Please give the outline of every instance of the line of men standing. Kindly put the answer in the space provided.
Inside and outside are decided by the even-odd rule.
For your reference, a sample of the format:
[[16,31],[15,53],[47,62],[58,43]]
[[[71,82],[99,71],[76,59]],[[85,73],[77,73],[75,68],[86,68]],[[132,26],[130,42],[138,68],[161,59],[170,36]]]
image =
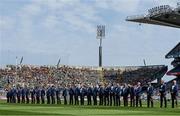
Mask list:
[[[45,100],[48,104],[61,104],[62,96],[65,105],[68,104],[68,97],[69,99],[69,104],[72,105],[84,105],[85,103],[85,98],[87,98],[87,105],[98,105],[98,97],[99,99],[99,105],[102,106],[102,105],[107,106],[120,106],[121,104],[121,97],[123,100],[123,104],[126,108],[128,105],[128,100],[130,100],[130,106],[133,107],[142,107],[142,93],[145,92],[147,93],[147,107],[153,107],[153,103],[154,89],[150,82],[144,91],[142,88],[140,82],[138,82],[137,85],[133,86],[129,84],[124,83],[122,87],[118,84],[107,84],[104,86],[100,84],[101,85],[97,85],[87,84],[89,85],[80,84],[64,86],[63,87],[59,86],[55,87],[56,86],[48,86],[47,88],[43,87],[28,88],[27,86],[23,87],[12,87],[14,88],[8,90],[7,93],[7,102],[10,103],[30,103],[30,99],[32,104],[45,104]],[[164,107],[167,107],[166,93],[167,91],[166,84],[162,80],[160,88],[159,86],[160,100],[160,107],[163,107],[163,101],[164,103]],[[177,107],[178,86],[175,80],[171,89],[172,106],[174,109],[175,103]]]

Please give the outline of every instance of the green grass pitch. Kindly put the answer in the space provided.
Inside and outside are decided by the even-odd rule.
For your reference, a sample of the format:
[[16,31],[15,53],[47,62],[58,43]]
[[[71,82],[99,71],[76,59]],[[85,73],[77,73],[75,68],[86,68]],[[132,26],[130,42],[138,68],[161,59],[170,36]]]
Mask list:
[[167,116],[171,115],[176,116],[174,115],[180,116],[180,108],[176,108],[172,109],[170,106],[170,104],[168,104],[168,108],[159,108],[159,104],[157,103],[155,106],[155,108],[146,108],[145,102],[143,108],[135,108],[127,107],[125,108],[121,106],[122,107],[117,107],[111,106],[113,107],[107,106],[74,106],[66,105],[68,106],[62,105],[50,105],[44,104],[46,105],[28,104],[8,104],[4,101],[0,101],[0,116],[7,115],[11,115],[15,116],[20,115],[24,115],[39,116],[37,115],[46,116],[54,115],[63,116],[138,116],[142,115],[147,116]]

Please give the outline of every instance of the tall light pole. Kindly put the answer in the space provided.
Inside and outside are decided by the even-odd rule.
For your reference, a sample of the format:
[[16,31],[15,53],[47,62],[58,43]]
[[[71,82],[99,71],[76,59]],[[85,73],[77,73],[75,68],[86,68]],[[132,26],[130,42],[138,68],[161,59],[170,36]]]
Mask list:
[[105,26],[103,25],[97,25],[97,34],[96,38],[100,40],[99,51],[99,69],[98,67],[99,72],[100,76],[99,74],[98,82],[103,82],[104,83],[103,73],[102,62],[102,39],[106,38],[105,37]]
[[99,51],[99,67],[102,67],[102,39],[106,38],[105,37],[105,25],[97,25],[97,34],[96,38],[100,40]]

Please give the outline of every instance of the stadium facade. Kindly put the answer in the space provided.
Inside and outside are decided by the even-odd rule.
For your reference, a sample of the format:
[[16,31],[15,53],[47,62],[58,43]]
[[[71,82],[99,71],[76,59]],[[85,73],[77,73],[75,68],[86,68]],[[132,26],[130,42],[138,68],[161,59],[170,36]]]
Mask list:
[[168,74],[166,75],[172,75],[178,77],[176,79],[179,84],[180,82],[180,42],[164,57],[168,59],[171,58],[175,59],[171,62],[171,66],[172,64],[174,68],[166,73]]
[[[152,8],[148,10],[148,14],[147,15],[143,15],[129,16],[127,17],[126,21],[136,22],[140,23],[151,24],[165,26],[167,26],[175,28],[180,28],[180,3],[177,3],[177,7],[175,8],[172,7],[168,5],[164,5]],[[178,77],[175,79],[180,85],[180,42],[164,57],[167,59],[173,58],[174,59],[171,63],[174,67],[173,69],[167,72],[167,75],[172,75]],[[172,83],[172,82],[173,81],[169,82]]]

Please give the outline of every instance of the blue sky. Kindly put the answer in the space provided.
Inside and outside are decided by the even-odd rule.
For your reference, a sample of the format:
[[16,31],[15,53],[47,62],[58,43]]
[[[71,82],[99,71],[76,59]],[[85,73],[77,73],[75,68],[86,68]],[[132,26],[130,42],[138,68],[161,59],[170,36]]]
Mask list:
[[148,65],[161,64],[169,65],[172,60],[166,60],[164,56],[179,42],[180,30],[168,27],[155,26],[151,25],[145,25],[139,26],[138,24],[125,21],[126,16],[141,14],[146,14],[148,9],[160,5],[164,5],[168,4],[175,7],[178,0],[0,0],[0,62],[1,66],[8,64],[15,64],[15,59],[17,55],[19,62],[22,55],[24,58],[23,64],[36,64],[40,65],[45,64],[57,64],[58,59],[61,57],[61,63],[71,65],[79,65],[98,66],[98,50],[99,42],[96,38],[96,25],[101,24],[106,25],[106,37],[103,41],[103,65],[110,66],[143,65],[143,59],[145,59]]

